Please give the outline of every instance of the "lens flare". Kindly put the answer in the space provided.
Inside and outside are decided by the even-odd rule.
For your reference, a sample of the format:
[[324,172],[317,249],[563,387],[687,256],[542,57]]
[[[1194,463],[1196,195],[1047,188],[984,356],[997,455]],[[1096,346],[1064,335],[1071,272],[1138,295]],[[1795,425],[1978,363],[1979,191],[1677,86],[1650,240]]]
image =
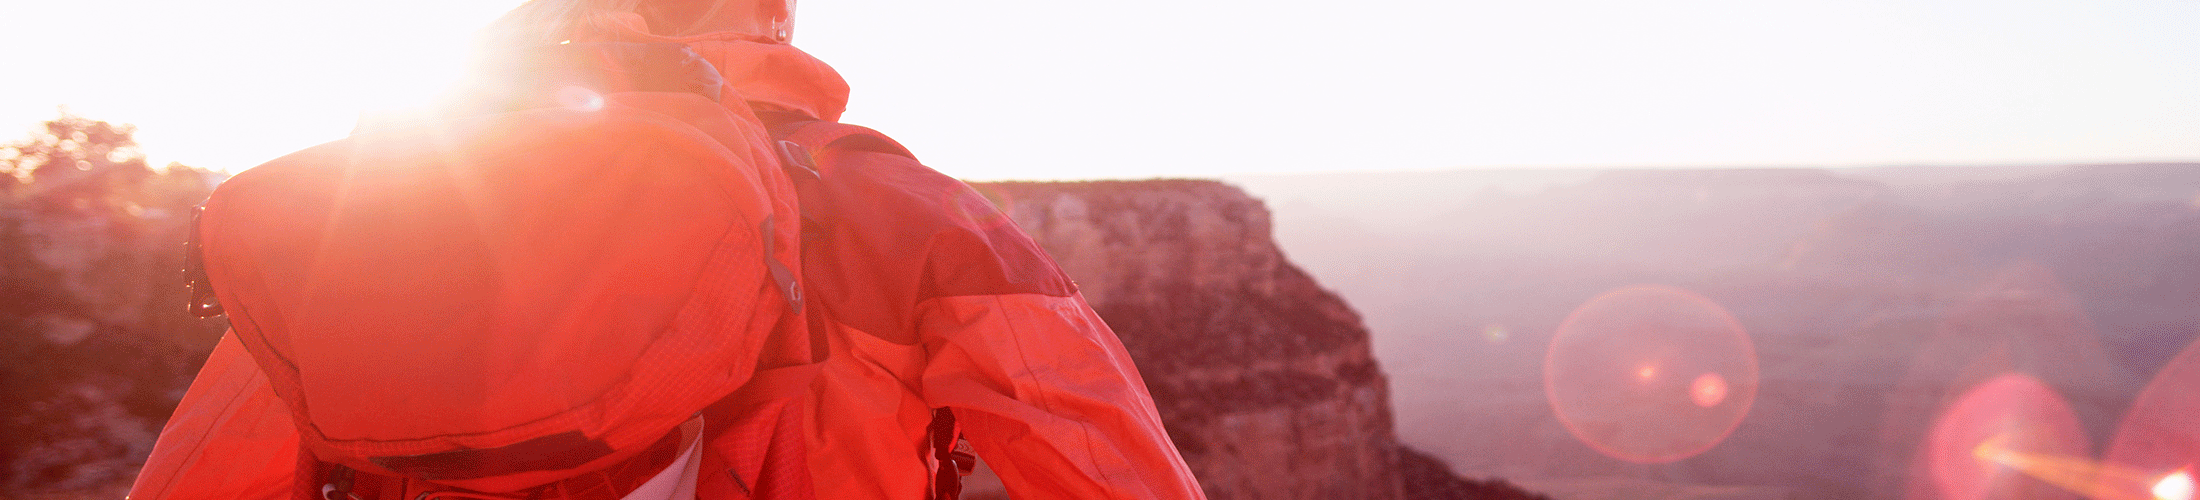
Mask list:
[[[2082,455],[2089,447],[2074,413],[2055,391],[2038,380],[2022,374],[2005,374],[1976,385],[1951,405],[1936,423],[1929,443],[1932,468],[1943,497],[1961,500],[1992,498],[2084,498],[2096,500],[2193,500],[2194,489],[2191,468],[2197,452],[2190,415],[2200,410],[2200,396],[2193,396],[2200,374],[2200,348],[2188,347],[2139,396],[2103,461]],[[1954,458],[1953,448],[1974,440],[1966,461]]]
[[[2190,500],[2191,478],[2181,470],[2168,475],[2152,474],[2139,470],[2091,460],[2085,457],[2018,451],[2007,444],[2011,436],[2000,435],[1983,442],[1972,451],[1977,458],[2092,500]],[[2032,494],[2002,494],[1994,498],[2041,498]]]
[[[1905,497],[1913,500],[1963,498],[1946,492],[1953,484],[1973,484],[1972,494],[1996,498],[2024,498],[1995,488],[2041,488],[2048,495],[2066,495],[2011,464],[1988,461],[1981,469],[1997,476],[1949,476],[1956,461],[1980,462],[1971,449],[1987,437],[2007,433],[2008,429],[1964,428],[1969,444],[1940,443],[1937,452],[1932,447],[1936,432],[1951,433],[1957,425],[1979,426],[1986,420],[2030,414],[2044,418],[2043,406],[2067,406],[2046,381],[2079,391],[2091,404],[2102,400],[2104,386],[2129,375],[2104,345],[2087,311],[2050,267],[2019,259],[1992,272],[1954,303],[1935,316],[1891,317],[1874,326],[1877,341],[1923,340],[1905,349],[1910,360],[1900,381],[1888,392],[1879,430],[1885,467],[1892,473],[1897,464],[1907,465]],[[2054,438],[2042,435],[2038,419],[2003,418],[2008,422],[2022,422],[2036,434],[2011,434],[2006,448],[2031,455],[2096,459],[2090,452],[2058,439],[2071,438],[2090,444],[2093,435],[2076,433]],[[2013,374],[2033,379],[2031,389],[2017,389],[2020,384],[2006,380],[1990,384],[1995,378]],[[1989,411],[1987,399],[2001,398],[2000,409]],[[2086,410],[2109,410],[2089,405]]]
[[1715,373],[1706,373],[1697,377],[1691,385],[1690,394],[1694,403],[1701,407],[1710,408],[1716,406],[1726,398],[1728,387],[1724,378]]
[[1691,292],[1668,286],[1634,286],[1607,292],[1580,306],[1563,322],[1553,336],[1545,364],[1546,392],[1556,417],[1577,439],[1606,456],[1637,463],[1668,463],[1694,456],[1717,446],[1743,420],[1752,405],[1759,378],[1754,350],[1745,332],[1721,305]]
[[2147,486],[2152,497],[2165,500],[2192,500],[2194,493],[2192,467],[2200,461],[2200,382],[2200,340],[2189,344],[2165,365],[2141,391],[2125,414],[2104,458],[2106,462],[2120,467],[2159,474]]
[[2006,373],[1975,385],[1952,403],[1935,422],[1926,442],[1930,471],[1941,497],[1954,500],[2078,498],[2073,492],[2084,493],[2094,490],[2102,468],[2085,456],[2090,446],[2074,412],[2056,391],[2033,377],[2018,373]]
[[602,109],[605,105],[605,100],[602,95],[588,88],[577,86],[568,86],[562,88],[557,92],[556,97],[558,104],[565,108],[576,111],[596,111]]

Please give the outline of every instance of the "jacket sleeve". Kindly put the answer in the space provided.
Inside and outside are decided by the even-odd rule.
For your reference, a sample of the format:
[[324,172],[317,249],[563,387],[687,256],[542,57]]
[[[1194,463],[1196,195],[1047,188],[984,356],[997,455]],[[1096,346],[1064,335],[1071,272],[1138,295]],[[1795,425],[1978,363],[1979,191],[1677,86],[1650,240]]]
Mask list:
[[1140,375],[1119,340],[1083,300],[1074,285],[1036,243],[980,193],[905,156],[844,146],[820,150],[824,192],[803,194],[804,214],[816,214],[820,237],[805,244],[805,277],[836,320],[899,345],[922,346],[921,373],[905,374],[927,406],[952,408],[966,436],[1016,498],[1202,499],[1198,485],[1168,437]]
[[1061,297],[1042,294],[944,296],[920,307],[921,325],[929,357],[922,388],[931,405],[953,407],[966,436],[1016,498],[1083,498],[1198,499],[1202,493],[1165,431],[1142,380],[1116,336],[1077,295]]
[[166,424],[127,498],[138,500],[231,499],[286,499],[292,496],[301,443],[287,408],[271,389],[265,376],[231,333],[223,337]]

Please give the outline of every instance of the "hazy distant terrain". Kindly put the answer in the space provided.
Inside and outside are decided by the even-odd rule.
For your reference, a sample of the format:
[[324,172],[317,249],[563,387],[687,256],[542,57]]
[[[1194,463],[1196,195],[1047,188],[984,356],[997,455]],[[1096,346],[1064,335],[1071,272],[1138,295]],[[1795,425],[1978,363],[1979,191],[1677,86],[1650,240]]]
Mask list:
[[[1284,252],[1362,313],[1393,385],[1400,440],[1443,457],[1463,474],[1508,476],[1560,498],[1599,498],[1599,491],[1646,491],[1641,483],[1705,485],[1686,494],[1714,498],[1899,498],[1916,486],[1917,450],[1933,418],[1965,389],[1999,372],[2037,377],[2068,400],[2096,454],[2141,386],[2200,331],[2200,163],[2058,167],[1922,167],[1816,170],[1531,170],[1239,177],[1228,179],[1269,203]],[[1544,391],[1543,366],[1553,331],[1576,307],[1606,291],[1639,284],[1669,285],[1699,293],[1729,310],[1753,340],[1762,378],[1753,410],[1727,440],[1704,454],[1669,464],[1643,465],[1606,458],[1574,438],[1554,417]]]

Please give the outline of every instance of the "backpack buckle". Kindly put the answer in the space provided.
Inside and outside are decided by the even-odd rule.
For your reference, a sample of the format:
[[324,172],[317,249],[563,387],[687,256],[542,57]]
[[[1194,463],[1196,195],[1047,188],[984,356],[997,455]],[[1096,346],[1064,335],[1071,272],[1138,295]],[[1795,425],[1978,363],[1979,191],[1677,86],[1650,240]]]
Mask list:
[[190,296],[187,311],[197,318],[204,319],[222,316],[225,311],[214,291],[204,265],[204,253],[200,228],[205,206],[193,208],[190,224],[190,230],[184,253],[185,260],[184,273]]

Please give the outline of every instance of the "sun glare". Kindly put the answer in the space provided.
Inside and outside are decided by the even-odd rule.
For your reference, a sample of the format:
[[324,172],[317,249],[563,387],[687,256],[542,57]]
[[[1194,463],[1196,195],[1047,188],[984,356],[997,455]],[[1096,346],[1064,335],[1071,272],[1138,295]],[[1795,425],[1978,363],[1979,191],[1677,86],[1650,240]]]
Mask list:
[[2185,470],[2180,470],[2164,477],[2153,485],[2151,491],[2156,500],[2192,500],[2195,489],[2195,483],[2189,472]]
[[364,113],[375,114],[405,111],[428,107],[460,85],[466,69],[464,44],[457,40],[444,40],[436,43],[418,42],[392,48],[390,54],[365,59],[359,72],[364,83],[356,88],[354,97]]
[[[370,116],[400,113],[428,108],[463,83],[474,45],[476,31],[503,11],[522,3],[517,0],[471,0],[446,4],[387,7],[398,13],[384,19],[380,14],[359,14],[357,9],[345,11],[354,15],[350,21],[358,25],[388,25],[388,31],[361,42],[356,34],[353,41],[332,49],[334,58],[346,63],[344,84],[333,97],[348,100],[363,115]],[[408,12],[440,12],[439,16],[419,16]],[[357,27],[346,27],[345,32],[373,31]]]

